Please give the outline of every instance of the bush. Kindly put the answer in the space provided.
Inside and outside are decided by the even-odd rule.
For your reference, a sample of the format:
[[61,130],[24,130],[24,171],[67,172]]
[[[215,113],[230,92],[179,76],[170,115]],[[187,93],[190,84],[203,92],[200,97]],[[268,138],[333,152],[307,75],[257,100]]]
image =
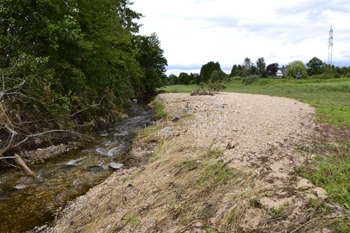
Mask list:
[[196,80],[191,80],[189,83],[189,85],[192,85],[196,84]]
[[242,83],[245,85],[249,85],[255,82],[260,80],[260,77],[257,75],[251,75],[247,77],[242,80]]
[[237,76],[233,77],[230,79],[233,81],[240,81],[243,79],[241,77]]
[[340,78],[342,76],[338,73],[336,73],[335,75],[334,73],[334,78]]
[[227,88],[227,87],[223,81],[211,82],[211,80],[209,80],[209,82],[207,84],[208,91],[221,91]]

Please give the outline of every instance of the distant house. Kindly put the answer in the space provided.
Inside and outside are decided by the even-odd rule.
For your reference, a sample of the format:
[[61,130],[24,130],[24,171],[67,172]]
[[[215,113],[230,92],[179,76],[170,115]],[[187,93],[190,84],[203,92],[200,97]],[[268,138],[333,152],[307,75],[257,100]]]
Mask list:
[[301,75],[294,75],[294,78],[299,79],[301,79]]
[[282,68],[277,68],[277,71],[276,76],[280,77],[282,77],[280,78],[285,77],[285,73],[286,69],[285,67],[280,67]]

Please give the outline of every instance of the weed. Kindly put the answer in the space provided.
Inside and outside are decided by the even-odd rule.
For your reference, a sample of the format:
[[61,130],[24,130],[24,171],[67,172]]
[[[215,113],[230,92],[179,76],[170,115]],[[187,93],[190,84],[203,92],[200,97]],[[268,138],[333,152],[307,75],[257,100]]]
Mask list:
[[134,225],[138,222],[140,221],[140,217],[134,217],[130,215],[125,219],[128,221],[132,223],[132,225]]
[[217,148],[210,150],[207,151],[206,155],[209,156],[209,157],[214,156],[217,158],[222,154],[224,150],[222,148],[218,147]]
[[153,108],[155,113],[153,117],[156,119],[165,118],[167,116],[167,112],[165,112],[165,106],[162,104],[156,101],[153,101],[152,104]]

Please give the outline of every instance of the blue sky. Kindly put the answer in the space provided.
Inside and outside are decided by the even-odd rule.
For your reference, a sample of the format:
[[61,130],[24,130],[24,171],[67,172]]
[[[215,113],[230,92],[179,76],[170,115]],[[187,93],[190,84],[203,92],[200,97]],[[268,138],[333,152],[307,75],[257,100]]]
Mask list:
[[135,3],[130,8],[145,15],[139,22],[143,25],[140,30],[141,35],[149,35],[155,31],[162,43],[164,54],[168,61],[167,74],[179,74],[180,72],[199,73],[201,66],[210,61],[219,62],[223,71],[229,73],[234,64],[242,64],[245,57],[249,57],[255,63],[258,58],[264,57],[266,64],[277,63],[284,65],[295,60],[300,60],[306,63],[315,56],[326,62],[328,61],[328,45],[329,31],[331,24],[334,31],[333,64],[341,66],[350,66],[350,0],[267,0],[263,1],[259,0],[242,1],[222,0],[130,0]]

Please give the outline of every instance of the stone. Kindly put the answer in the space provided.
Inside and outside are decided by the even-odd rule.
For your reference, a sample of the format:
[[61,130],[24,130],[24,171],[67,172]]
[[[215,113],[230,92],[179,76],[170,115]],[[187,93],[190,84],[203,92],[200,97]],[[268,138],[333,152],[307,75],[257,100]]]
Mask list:
[[223,105],[217,105],[216,108],[225,108],[225,106]]
[[169,132],[173,130],[171,128],[167,126],[168,127],[166,127],[161,131],[164,132]]
[[180,117],[182,116],[178,115],[176,116],[171,120],[175,122],[178,120],[182,118]]
[[25,189],[26,187],[26,186],[22,184],[19,184],[14,187],[15,188],[19,190],[20,189]]
[[188,112],[189,110],[189,108],[183,108],[184,113],[185,112]]
[[112,162],[108,164],[109,168],[113,169],[118,170],[122,169],[124,166],[123,164],[118,164],[114,162]]

